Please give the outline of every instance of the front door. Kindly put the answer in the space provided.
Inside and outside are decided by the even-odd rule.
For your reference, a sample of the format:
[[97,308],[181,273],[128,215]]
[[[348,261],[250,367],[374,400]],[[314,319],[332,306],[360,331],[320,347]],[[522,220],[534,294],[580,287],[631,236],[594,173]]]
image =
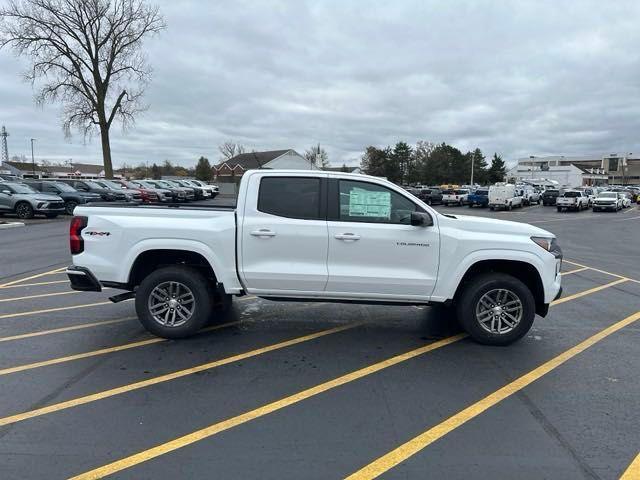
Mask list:
[[325,295],[350,298],[365,297],[395,300],[408,299],[425,300],[430,297],[435,286],[439,262],[439,234],[436,220],[432,214],[434,225],[426,227],[410,225],[412,211],[426,211],[408,197],[383,185],[370,182],[339,179],[329,181],[329,250],[328,263],[329,277]]
[[327,281],[327,237],[325,178],[299,176],[266,175],[250,177],[242,222],[240,268],[243,280],[249,293],[271,295],[289,293],[302,295],[304,291],[311,295],[323,292]]

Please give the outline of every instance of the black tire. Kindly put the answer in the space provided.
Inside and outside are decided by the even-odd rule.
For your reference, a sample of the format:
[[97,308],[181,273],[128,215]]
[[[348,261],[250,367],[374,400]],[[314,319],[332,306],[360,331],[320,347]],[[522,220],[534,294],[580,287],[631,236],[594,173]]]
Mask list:
[[34,212],[32,206],[27,202],[19,202],[15,208],[15,212],[20,219],[32,219],[34,216]]
[[68,200],[70,201],[65,202],[65,208],[66,214],[71,215],[73,215],[73,211],[78,204],[78,203],[72,200]]
[[562,212],[562,207],[557,207],[557,211],[560,212]]
[[[141,323],[150,333],[163,338],[175,339],[188,337],[196,333],[208,323],[213,318],[214,296],[209,289],[210,282],[196,269],[184,266],[171,266],[158,269],[145,278],[137,289],[135,299],[136,312]],[[193,307],[192,312],[187,321],[177,326],[164,325],[155,319],[148,308],[151,295],[155,288],[161,286],[167,282],[176,282],[185,286],[190,290],[193,296]]]
[[495,207],[491,206],[489,207],[490,211],[494,211],[495,209]]
[[[503,346],[511,344],[526,335],[533,323],[535,316],[535,300],[529,288],[522,282],[513,276],[501,273],[486,273],[473,278],[463,289],[456,301],[457,317],[461,325],[470,336],[477,342],[488,345]],[[507,290],[521,302],[521,316],[519,322],[510,330],[503,333],[493,333],[482,326],[476,315],[476,310],[481,298],[486,294],[498,289]]]
[[58,214],[59,213],[47,213],[45,215],[47,219],[53,219],[57,218]]

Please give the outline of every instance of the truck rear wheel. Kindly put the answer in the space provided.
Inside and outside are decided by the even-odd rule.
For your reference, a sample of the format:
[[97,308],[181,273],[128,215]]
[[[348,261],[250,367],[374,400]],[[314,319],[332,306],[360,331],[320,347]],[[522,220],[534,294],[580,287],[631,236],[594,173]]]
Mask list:
[[456,303],[458,320],[462,326],[476,342],[485,344],[501,346],[510,344],[524,336],[530,329],[533,323],[535,315],[535,300],[529,288],[521,281],[510,275],[499,273],[487,273],[476,277],[465,287]]
[[171,339],[188,337],[199,331],[211,318],[213,311],[213,296],[208,289],[209,281],[196,269],[184,266],[169,266],[155,271],[144,279],[136,291],[135,304],[139,320],[148,331],[157,336]]

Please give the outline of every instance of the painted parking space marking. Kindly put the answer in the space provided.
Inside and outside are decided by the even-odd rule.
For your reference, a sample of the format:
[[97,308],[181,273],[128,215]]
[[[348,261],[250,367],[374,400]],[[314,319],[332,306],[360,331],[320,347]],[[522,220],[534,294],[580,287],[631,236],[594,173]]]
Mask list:
[[332,328],[277,343],[196,366],[114,388],[50,405],[21,413],[2,418],[0,418],[0,426],[10,425],[22,421],[104,399],[191,375],[222,366],[313,340],[361,326],[364,322],[359,322]]
[[640,452],[625,471],[620,478],[620,480],[636,480],[640,479]]
[[41,336],[67,332],[90,328],[115,324],[137,319],[137,317],[128,317],[124,318],[104,321],[81,324],[40,331],[25,333],[4,337],[0,337],[0,342],[6,342],[26,339]]
[[6,302],[26,300],[31,299],[49,297],[65,295],[81,293],[79,291],[71,290],[70,291],[58,292],[53,293],[37,294],[27,296],[17,297],[12,298],[0,299],[0,303]]
[[587,267],[583,267],[564,272],[561,272],[561,276],[569,275],[589,270],[589,268]]
[[512,395],[516,393],[555,369],[582,352],[625,327],[630,325],[640,319],[640,311],[621,320],[574,346],[487,396],[450,417],[446,420],[432,427],[370,463],[347,477],[348,480],[360,480],[376,478],[421,451],[428,446]]
[[612,282],[602,285],[597,286],[587,290],[570,295],[566,297],[562,297],[558,299],[551,302],[550,306],[561,304],[575,299],[583,297],[614,286],[629,281],[625,278],[621,278]]
[[5,287],[13,285],[44,276],[57,274],[62,272],[67,267],[61,267],[59,268],[27,277],[15,280],[1,284],[0,288],[5,288]]
[[74,477],[70,480],[84,480],[101,478],[131,467],[199,441],[240,425],[264,416],[307,399],[412,359],[427,353],[454,343],[466,337],[465,333],[449,337],[370,365],[296,393],[249,411],[222,421],[146,450]]
[[[44,309],[30,311],[24,312],[20,312],[0,315],[0,319],[11,318],[32,315],[43,313],[49,313],[53,312],[86,308],[97,306],[107,305],[113,303],[110,301],[103,301],[94,303],[59,307]],[[123,301],[131,301],[131,299]]]
[[588,268],[593,271],[605,274],[611,276],[626,280],[632,282],[640,284],[640,280],[639,280],[618,274],[607,271],[593,267],[584,265],[571,260],[563,259],[563,262],[568,263],[575,266]]
[[[167,339],[158,337],[152,338],[125,344],[67,356],[55,358],[47,360],[8,368],[0,369],[0,376],[7,375],[24,371],[73,361],[122,351],[149,345],[161,343],[168,341]],[[202,329],[199,333],[212,331],[240,324],[240,320],[229,322],[209,327]]]
[[69,279],[64,279],[66,280],[59,280],[43,282],[37,282],[33,283],[9,285],[5,286],[0,286],[0,290],[3,289],[17,288],[24,287],[28,287],[48,285],[55,284],[60,284],[64,283],[69,284]]

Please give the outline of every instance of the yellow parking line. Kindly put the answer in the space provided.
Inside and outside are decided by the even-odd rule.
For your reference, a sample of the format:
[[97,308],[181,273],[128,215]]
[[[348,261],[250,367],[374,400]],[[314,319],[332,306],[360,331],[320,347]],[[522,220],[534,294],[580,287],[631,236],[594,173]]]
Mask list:
[[628,281],[625,277],[606,284],[602,285],[580,292],[564,297],[562,297],[556,300],[552,301],[550,305],[552,306],[564,303],[603,290]]
[[39,282],[23,284],[10,285],[6,286],[0,286],[0,289],[18,288],[23,287],[41,286],[46,285],[54,284],[69,283],[69,282],[68,278],[64,280],[60,280],[45,282]]
[[619,479],[622,480],[636,480],[640,479],[640,452]]
[[581,267],[583,268],[579,268],[561,273],[561,276],[573,274],[588,270],[590,269],[587,267]]
[[136,319],[138,317],[126,317],[126,318],[82,324],[40,331],[4,337],[0,337],[0,342],[5,342],[25,339],[40,336],[72,331],[89,328],[119,323]]
[[338,387],[365,377],[385,369],[410,360],[416,357],[458,341],[467,335],[460,334],[446,338],[362,368],[273,402],[230,418],[157,446],[74,477],[70,480],[89,479],[97,479],[123,470],[194,443],[255,419],[259,418],[284,408]]
[[[0,337],[0,342],[5,342],[25,339],[45,335],[60,333],[95,327],[128,321],[138,319],[134,316],[119,319],[97,322],[75,325],[47,330],[27,333],[4,337]],[[257,298],[254,296],[246,296],[235,300],[238,302]]]
[[[506,385],[477,402],[467,407],[439,424],[432,427],[365,466],[346,478],[350,480],[359,480],[376,478],[422,450],[428,446],[505,399],[518,392],[582,352],[614,333],[640,319],[640,311],[599,332]],[[105,474],[111,473],[106,469]]]
[[[168,339],[156,337],[153,338],[112,347],[105,348],[93,351],[61,357],[39,362],[2,369],[0,369],[0,376],[6,375],[33,369],[92,357],[117,352],[148,345],[165,342]],[[205,328],[201,332],[211,331],[239,324],[240,320],[229,322]]]
[[60,272],[66,269],[66,267],[62,267],[53,270],[34,275],[2,284],[0,288],[2,288],[19,283],[29,280],[42,277],[43,276],[55,274]]
[[103,305],[112,304],[109,300],[104,302],[100,302],[88,304],[77,305],[45,309],[14,313],[0,315],[0,319],[31,315],[42,313],[48,313],[52,312],[84,308]]
[[30,299],[47,297],[65,295],[77,293],[80,292],[73,290],[68,291],[52,293],[40,294],[18,297],[4,299],[0,299],[0,303],[4,302],[15,301],[25,300]]
[[155,377],[107,390],[84,396],[6,417],[0,419],[0,427],[32,418],[59,411],[100,400],[154,385],[225,365],[312,340],[360,326],[360,322],[324,330],[264,347],[210,362],[186,369]]
[[618,274],[603,270],[593,267],[588,266],[572,261],[563,258],[563,262],[576,266],[589,268],[590,270],[608,275],[636,283],[640,283],[640,280],[635,279],[631,278]]

